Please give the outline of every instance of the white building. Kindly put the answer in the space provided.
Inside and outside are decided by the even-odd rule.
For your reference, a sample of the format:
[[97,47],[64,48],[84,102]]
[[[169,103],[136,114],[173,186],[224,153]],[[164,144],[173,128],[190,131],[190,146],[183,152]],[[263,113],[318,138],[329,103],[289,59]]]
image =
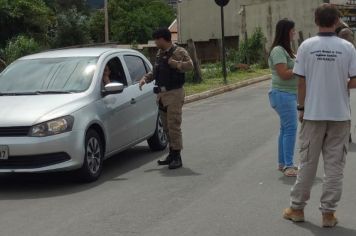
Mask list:
[[[230,0],[230,2],[225,8],[225,14],[226,36],[231,37],[244,36],[246,32],[250,36],[257,27],[261,27],[269,43],[271,43],[275,27],[277,21],[283,18],[289,18],[295,21],[297,30],[302,32],[305,38],[316,33],[316,28],[314,22],[314,12],[316,8],[325,1],[321,0]],[[184,43],[190,38],[198,42],[221,38],[220,15],[220,10],[213,0],[182,0],[178,5],[178,20],[179,42]]]
[[354,5],[356,4],[356,0],[332,0],[329,2],[336,4],[341,4],[350,5]]
[[[356,30],[356,0],[230,0],[229,4],[225,8],[225,34],[228,47],[238,47],[239,40],[251,35],[255,31],[256,27],[260,27],[267,39],[266,48],[269,48],[273,40],[276,23],[281,19],[288,18],[296,22],[297,37],[293,45],[296,49],[302,40],[315,35],[317,32],[317,28],[314,22],[314,13],[317,7],[324,3],[330,3],[337,4],[342,14],[344,19],[355,32]],[[178,42],[182,44],[186,44],[187,40],[191,39],[196,42],[199,56],[208,60],[213,60],[219,57],[219,41],[221,38],[221,31],[220,8],[216,5],[214,0],[180,0],[178,3]]]

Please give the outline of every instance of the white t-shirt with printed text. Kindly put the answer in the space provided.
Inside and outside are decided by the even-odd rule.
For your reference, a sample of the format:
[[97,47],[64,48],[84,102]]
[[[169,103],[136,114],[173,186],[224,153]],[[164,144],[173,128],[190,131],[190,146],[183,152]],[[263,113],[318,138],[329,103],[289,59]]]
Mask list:
[[293,72],[300,76],[305,77],[306,81],[306,92],[304,120],[329,121],[344,121],[351,120],[350,106],[350,102],[348,90],[348,82],[350,77],[356,77],[356,51],[353,45],[345,40],[339,38],[335,35],[331,33],[321,33],[316,36],[304,41],[298,50],[297,56]]

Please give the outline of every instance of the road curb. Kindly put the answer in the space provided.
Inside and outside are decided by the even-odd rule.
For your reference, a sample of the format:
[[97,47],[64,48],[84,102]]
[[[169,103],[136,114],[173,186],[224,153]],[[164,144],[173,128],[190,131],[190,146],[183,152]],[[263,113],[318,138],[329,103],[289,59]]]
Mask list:
[[241,88],[258,83],[272,79],[271,78],[271,74],[267,75],[255,78],[246,80],[244,81],[229,85],[223,86],[223,87],[207,91],[201,93],[188,96],[185,97],[185,104],[191,103],[197,101],[211,97],[224,93],[235,90]]

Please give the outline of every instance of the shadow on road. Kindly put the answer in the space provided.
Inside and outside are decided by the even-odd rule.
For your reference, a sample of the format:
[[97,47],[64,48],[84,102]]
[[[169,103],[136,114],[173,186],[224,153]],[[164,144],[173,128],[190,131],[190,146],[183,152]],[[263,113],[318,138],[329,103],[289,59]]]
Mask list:
[[166,152],[151,152],[147,146],[136,146],[113,157],[104,162],[104,167],[102,175],[98,181],[86,184],[76,182],[72,173],[68,172],[58,173],[34,174],[0,174],[0,200],[4,200],[9,199],[13,200],[46,198],[50,197],[66,195],[88,190],[109,181],[126,181],[126,178],[119,178],[124,174],[140,167],[161,157]]
[[198,176],[202,174],[195,172],[192,170],[188,168],[183,167],[183,168],[178,169],[174,170],[169,170],[168,167],[161,167],[163,168],[151,169],[145,171],[146,173],[153,172],[159,172],[162,176],[167,177],[171,177],[188,176]]
[[[295,184],[296,178],[289,177],[283,176],[282,175],[279,179],[283,184],[287,185],[291,185],[291,186]],[[323,179],[319,177],[316,177],[314,181],[313,185],[317,185],[323,183]]]
[[323,228],[319,227],[321,226],[315,225],[309,222],[304,222],[306,223],[296,224],[300,227],[310,231],[313,235],[318,236],[333,236],[337,235],[348,236],[355,236],[356,234],[356,230],[347,228],[341,227],[338,226],[332,229]]
[[349,152],[356,152],[356,143],[350,143],[349,146]]

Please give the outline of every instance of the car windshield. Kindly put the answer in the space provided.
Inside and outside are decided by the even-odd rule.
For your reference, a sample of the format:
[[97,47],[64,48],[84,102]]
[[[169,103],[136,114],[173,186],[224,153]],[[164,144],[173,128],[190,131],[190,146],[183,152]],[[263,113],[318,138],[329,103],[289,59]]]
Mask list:
[[42,94],[49,94],[82,92],[88,89],[91,83],[95,71],[98,58],[88,57],[80,57],[76,58],[47,58],[27,60],[20,60],[13,63],[0,74],[0,95],[13,94],[33,94],[37,95]]

